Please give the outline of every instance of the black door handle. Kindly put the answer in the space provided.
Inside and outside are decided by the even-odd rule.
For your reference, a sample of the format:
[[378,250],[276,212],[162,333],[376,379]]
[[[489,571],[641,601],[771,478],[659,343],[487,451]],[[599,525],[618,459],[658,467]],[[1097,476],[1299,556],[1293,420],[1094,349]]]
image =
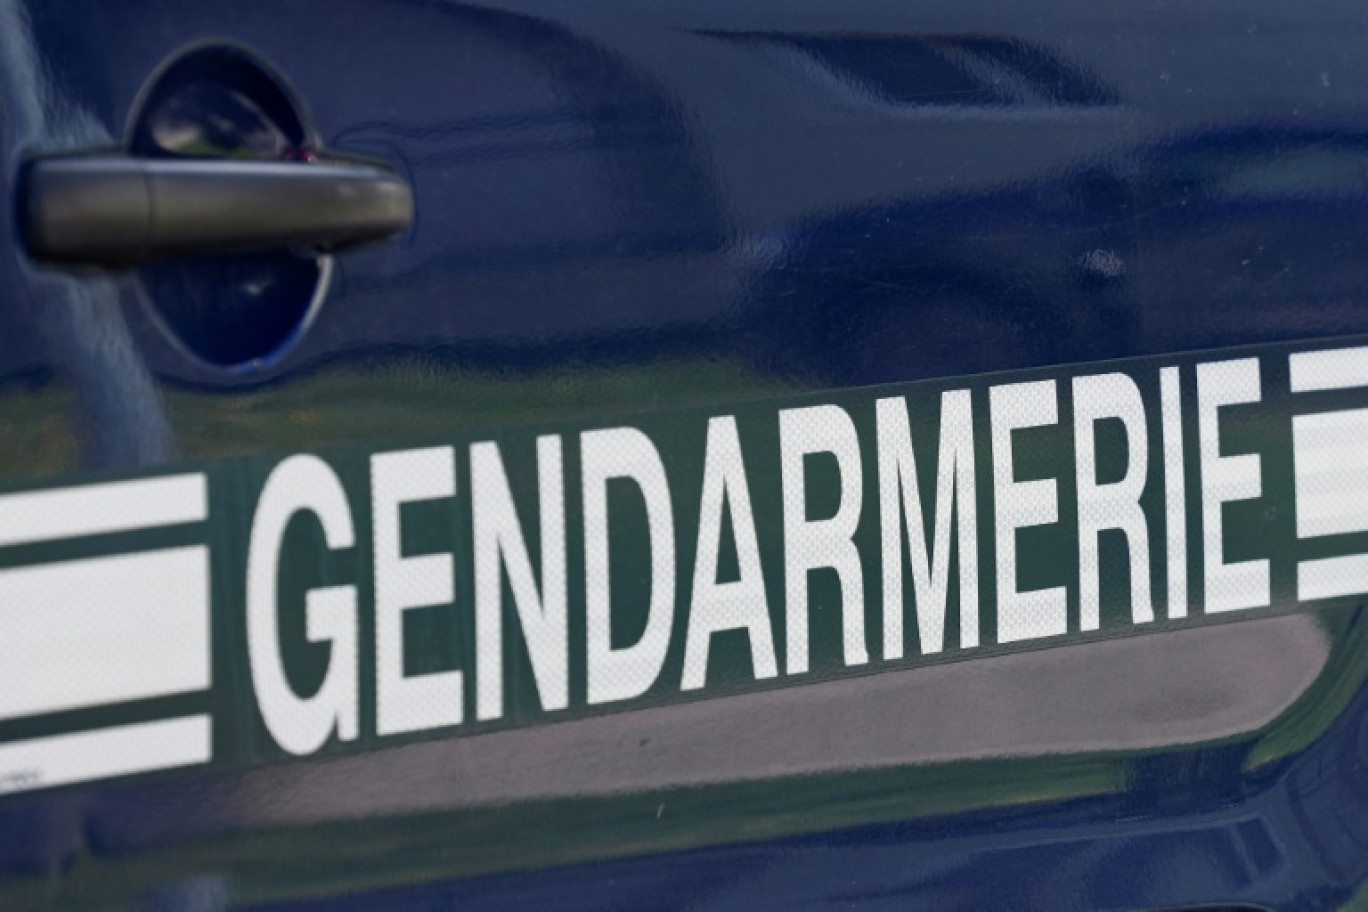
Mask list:
[[292,247],[331,249],[385,237],[406,229],[413,221],[414,203],[410,186],[396,174],[374,166],[334,161],[319,163],[164,159],[95,155],[38,159],[25,170],[21,199],[21,221],[28,251],[37,260],[74,265],[125,267],[170,256]]

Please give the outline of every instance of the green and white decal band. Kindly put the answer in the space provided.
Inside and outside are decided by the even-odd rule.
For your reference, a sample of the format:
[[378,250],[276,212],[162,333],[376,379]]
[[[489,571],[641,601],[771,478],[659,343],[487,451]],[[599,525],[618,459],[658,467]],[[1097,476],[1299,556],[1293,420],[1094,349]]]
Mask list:
[[1134,360],[815,394],[629,419],[504,430],[400,445],[243,457],[154,476],[0,494],[0,791],[20,791],[177,767],[234,765],[371,748],[419,737],[445,737],[1020,649],[1282,611],[1368,594],[1368,349],[1361,340]]

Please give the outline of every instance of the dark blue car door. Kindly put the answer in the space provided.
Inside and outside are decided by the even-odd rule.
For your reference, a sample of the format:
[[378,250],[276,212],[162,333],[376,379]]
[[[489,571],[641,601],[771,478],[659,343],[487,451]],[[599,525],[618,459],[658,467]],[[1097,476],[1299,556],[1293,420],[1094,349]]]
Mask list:
[[1360,626],[1368,576],[1368,6],[1347,0],[1283,3],[704,2],[360,0],[215,3],[0,0],[0,908],[13,909],[1031,909],[1357,908],[1368,900],[1368,632]]

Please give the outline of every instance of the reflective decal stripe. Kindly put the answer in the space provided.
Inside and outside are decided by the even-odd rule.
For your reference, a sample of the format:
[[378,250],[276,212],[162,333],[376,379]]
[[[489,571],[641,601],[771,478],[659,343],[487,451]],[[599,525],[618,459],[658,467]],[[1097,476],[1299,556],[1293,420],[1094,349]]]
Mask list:
[[[1056,645],[1302,611],[1368,593],[1368,343],[1360,339],[1143,358],[747,401],[611,420],[600,417],[478,432],[433,427],[427,439],[224,458],[194,472],[0,495],[0,787],[12,791],[188,764],[239,765],[372,749],[417,738],[458,736]],[[128,730],[154,733],[129,748]]]
[[1303,561],[1298,566],[1298,598],[1303,601],[1332,598],[1342,596],[1368,593],[1368,555],[1359,555]]
[[206,520],[208,513],[207,480],[203,473],[105,483],[0,496],[0,547],[82,536],[119,532]]
[[[205,543],[182,541],[175,546],[132,549],[111,534],[150,533],[206,521],[209,516],[209,479],[203,472],[0,495],[0,547],[65,547],[35,561],[0,568],[0,721],[22,732],[27,720],[54,713],[89,711],[98,707],[208,691],[211,686],[211,550]],[[50,724],[0,746],[0,792],[28,790],[209,762],[212,756],[211,718],[203,713],[50,735]],[[148,709],[134,703],[133,715],[167,714],[152,703]]]
[[209,590],[209,551],[204,545],[0,570],[0,659],[5,687],[0,688],[0,719],[100,705],[206,689],[210,684]]
[[1295,353],[1289,357],[1291,391],[1296,393],[1335,390],[1368,386],[1368,346],[1320,351]]
[[1368,531],[1368,409],[1298,416],[1293,419],[1293,446],[1295,467],[1297,535],[1304,538]]
[[[1302,539],[1368,531],[1368,410],[1359,409],[1293,417],[1293,440],[1297,533]],[[1289,356],[1290,386],[1294,393],[1342,390],[1368,386],[1368,346],[1324,351],[1294,353]],[[1315,600],[1368,592],[1368,555],[1356,555],[1301,561],[1297,569],[1297,590],[1299,600]]]
[[21,791],[205,763],[211,759],[212,723],[207,714],[160,721],[139,723],[34,739],[10,745],[0,745],[0,792]]

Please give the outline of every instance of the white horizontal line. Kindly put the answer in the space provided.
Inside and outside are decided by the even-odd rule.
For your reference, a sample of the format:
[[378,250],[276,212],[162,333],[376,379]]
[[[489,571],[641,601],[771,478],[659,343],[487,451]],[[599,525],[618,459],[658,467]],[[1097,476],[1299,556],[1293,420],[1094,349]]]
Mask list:
[[33,739],[0,746],[0,792],[26,791],[138,773],[206,763],[212,759],[212,724],[207,714]]
[[1368,386],[1368,346],[1333,350],[1292,354],[1289,359],[1291,390],[1296,393],[1332,390]]
[[186,474],[166,477],[123,481],[0,495],[0,546],[24,544],[75,537],[133,530],[205,520],[208,512],[206,475]]
[[[1322,478],[1331,482],[1356,480],[1355,472],[1362,472],[1368,460],[1368,437],[1361,441],[1311,447],[1306,445],[1294,451],[1297,472],[1308,478]],[[1294,418],[1294,428],[1297,424],[1320,416],[1299,416]]]
[[209,581],[208,548],[195,546],[0,570],[0,719],[200,690],[210,686]]
[[1349,534],[1368,531],[1368,494],[1362,491],[1346,492],[1340,494],[1330,493],[1299,497],[1297,510],[1299,538],[1307,539],[1326,535]]
[[1303,561],[1298,564],[1298,601],[1308,601],[1350,595],[1368,594],[1368,555],[1358,554],[1342,557]]
[[1297,533],[1300,538],[1368,531],[1368,410],[1359,409],[1293,417],[1293,446]]

